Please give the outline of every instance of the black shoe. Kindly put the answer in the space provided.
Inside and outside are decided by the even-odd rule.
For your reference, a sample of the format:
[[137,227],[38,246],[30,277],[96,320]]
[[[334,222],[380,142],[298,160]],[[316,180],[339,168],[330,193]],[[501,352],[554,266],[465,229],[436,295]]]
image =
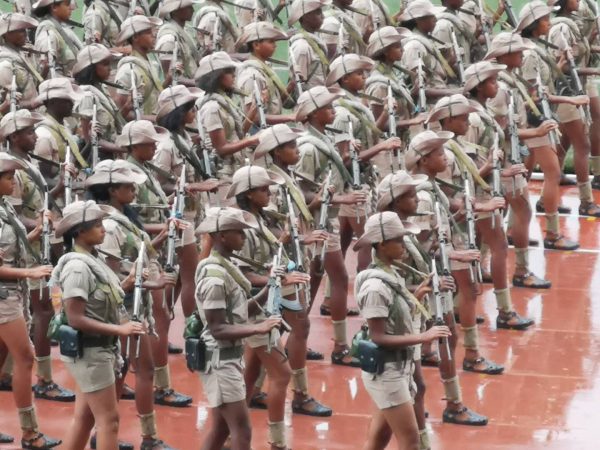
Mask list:
[[190,405],[192,401],[191,397],[177,392],[172,389],[166,389],[162,390],[156,390],[154,394],[154,402],[155,404],[173,407],[186,407]]
[[183,352],[183,348],[176,346],[173,344],[169,342],[168,347],[168,353],[171,354],[182,354]]
[[249,408],[266,410],[268,406],[266,401],[267,399],[267,394],[264,392],[260,392],[257,394],[253,395],[250,401],[249,406]]
[[151,439],[143,439],[141,445],[140,450],[175,450],[175,449],[171,447],[162,441],[162,440],[150,438]]
[[577,185],[577,181],[563,174],[560,179],[559,185],[562,186],[575,186]]
[[[42,384],[38,383],[32,386],[35,398],[48,400],[60,402],[75,402],[75,393],[65,388],[60,387],[60,386],[53,382],[48,383],[42,382]],[[57,394],[52,395],[48,393],[56,390]]]
[[350,349],[347,348],[338,352],[332,352],[331,356],[331,360],[332,364],[353,367],[360,367],[360,362],[357,358],[353,357],[348,361],[345,359],[350,353]]
[[548,237],[544,239],[544,248],[546,249],[567,251],[571,251],[575,250],[579,248],[579,243],[570,240],[561,235],[552,238]]
[[306,356],[306,360],[313,360],[311,361],[320,360],[324,360],[324,354],[314,350],[310,348],[307,348]]
[[[476,324],[479,325],[485,323],[485,318],[482,316],[476,316]],[[460,324],[460,317],[458,313],[457,313],[454,314],[456,324]]]
[[600,176],[597,175],[593,177],[592,182],[591,180],[592,189],[596,190],[600,190]]
[[[509,313],[507,317],[501,317],[499,314],[496,320],[497,329],[505,329],[520,330],[524,330],[533,325],[534,321],[531,319],[522,317],[514,311]],[[513,323],[509,322],[513,321]]]
[[[34,438],[27,440],[21,438],[21,446],[23,450],[47,450],[57,446],[61,444],[63,440],[54,439],[47,436],[42,433],[38,433]],[[37,440],[42,439],[42,445],[34,445]]]
[[589,217],[600,217],[600,206],[593,203],[581,203],[579,207],[579,214],[580,216]]
[[[320,307],[320,315],[323,316],[331,316],[330,306],[322,305]],[[358,309],[356,308],[348,308],[347,311],[347,315],[348,317],[361,315]]]
[[[474,360],[463,359],[463,370],[466,371],[490,375],[498,375],[503,373],[504,369],[502,365],[497,364],[482,357],[480,357]],[[485,365],[481,368],[478,368],[477,366],[483,364]]]
[[[134,450],[134,445],[130,443],[119,440],[118,443],[118,450]],[[92,450],[96,450],[96,434],[94,433],[91,438],[90,441],[90,446]]]
[[[560,214],[570,214],[572,210],[571,209],[570,207],[559,205],[557,208],[557,212]],[[538,200],[538,202],[536,202],[536,211],[539,213],[545,213],[545,209],[543,205],[543,203]]]
[[8,377],[7,377],[0,380],[0,391],[12,391],[12,376]]
[[123,387],[121,394],[121,399],[124,400],[135,400],[135,390],[126,384]]
[[5,444],[14,442],[14,438],[12,436],[2,433],[0,433],[0,444]]
[[[293,413],[298,414],[311,416],[318,417],[328,417],[332,415],[332,409],[320,403],[312,397],[308,397],[301,401],[303,402],[298,402],[292,401],[292,409]],[[311,408],[307,408],[308,403],[314,406]]]
[[[443,413],[443,422],[448,423],[461,425],[478,426],[485,426],[488,422],[488,418],[473,411],[466,407],[462,407],[459,411],[453,411],[446,409]],[[464,418],[459,417],[463,414],[467,416]]]
[[[539,240],[531,238],[529,238],[528,241],[528,246],[531,246],[535,247],[539,246]],[[507,241],[508,245],[514,246],[514,242],[512,238],[512,236],[507,236]]]
[[536,289],[547,289],[551,288],[551,282],[547,280],[542,279],[538,277],[532,272],[529,272],[523,275],[514,275],[512,281],[513,286],[518,287]]

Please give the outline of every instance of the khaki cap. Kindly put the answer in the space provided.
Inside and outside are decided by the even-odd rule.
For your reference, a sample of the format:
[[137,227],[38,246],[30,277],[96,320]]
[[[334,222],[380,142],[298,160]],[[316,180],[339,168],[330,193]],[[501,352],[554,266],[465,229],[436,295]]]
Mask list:
[[72,71],[73,75],[76,75],[89,66],[100,62],[107,59],[111,60],[123,56],[119,53],[113,52],[103,45],[98,43],[94,43],[81,49],[77,55],[77,61],[73,67]]
[[226,198],[232,198],[240,194],[248,191],[252,189],[279,184],[284,184],[285,180],[279,175],[271,171],[265,169],[259,166],[249,165],[240,168],[232,175],[232,183],[226,195]]
[[252,42],[265,39],[284,40],[289,39],[289,36],[270,22],[262,21],[260,22],[253,22],[245,26],[242,31],[241,35],[235,43],[235,48],[239,50],[243,46]]
[[64,99],[71,100],[74,104],[83,97],[83,93],[77,84],[72,83],[70,79],[62,77],[47,79],[41,83],[39,87],[39,93],[37,100],[41,102],[45,102],[52,99]]
[[400,27],[398,28],[391,26],[385,26],[373,32],[369,39],[367,50],[367,56],[373,58],[390,46],[394,44],[399,43],[410,35],[411,31],[405,28]]
[[179,107],[189,103],[195,103],[198,99],[202,97],[203,93],[199,88],[189,88],[183,85],[178,84],[178,85],[169,87],[165,89],[159,94],[158,101],[158,106],[157,119],[161,118],[168,114]]
[[331,5],[331,0],[294,0],[290,8],[290,14],[288,18],[288,25],[290,27],[302,17],[307,14],[320,8],[323,8]]
[[99,205],[95,202],[91,200],[86,201],[76,201],[64,207],[62,212],[63,218],[54,226],[55,236],[59,238],[75,226],[85,222],[89,222],[101,219],[109,215],[110,207],[105,205]]
[[262,131],[259,136],[259,143],[252,155],[254,160],[257,160],[276,148],[286,143],[296,140],[300,135],[294,131],[286,124],[278,124]]
[[298,97],[297,105],[296,120],[299,122],[304,122],[311,113],[318,109],[328,106],[336,100],[344,96],[343,92],[337,92],[332,89],[331,90],[323,86],[316,86],[304,92]]
[[401,196],[408,191],[411,187],[415,187],[427,181],[428,177],[422,174],[418,174],[412,175],[405,171],[401,170],[391,174],[387,175],[380,183],[377,187],[378,200],[376,205],[377,211],[381,211],[390,205],[397,198]]
[[192,0],[162,0],[159,9],[159,13],[158,15],[161,19],[173,12],[193,5]]
[[60,3],[64,0],[38,0],[38,1],[32,4],[32,11],[35,12],[39,9],[51,5],[55,3]]
[[506,54],[513,53],[522,52],[528,49],[531,49],[535,47],[534,43],[528,40],[523,39],[520,34],[511,32],[501,32],[493,38],[490,48],[484,58],[484,60],[490,60]]
[[426,119],[426,123],[436,122],[449,117],[454,117],[475,112],[480,111],[482,107],[478,107],[476,103],[470,101],[461,94],[455,94],[453,95],[444,97],[438,100],[430,112],[428,118]]
[[434,6],[429,0],[416,0],[409,2],[404,11],[399,18],[399,22],[403,22],[429,16],[436,16],[441,13],[445,11],[445,8],[443,7]]
[[330,65],[330,72],[326,79],[326,86],[334,85],[337,82],[345,75],[360,70],[372,70],[375,64],[373,60],[365,56],[361,56],[357,54],[345,54],[337,57]]
[[497,64],[490,61],[481,61],[476,63],[475,63],[468,67],[465,72],[465,79],[464,92],[469,92],[477,86],[489,78],[501,72],[507,68],[507,66],[503,64]]
[[430,130],[425,130],[425,131],[418,133],[411,141],[405,156],[405,164],[408,171],[412,170],[421,158],[436,150],[447,141],[453,137],[454,133],[447,131],[441,131],[437,132]]
[[213,233],[234,230],[241,230],[249,228],[259,228],[259,225],[255,217],[249,212],[234,208],[228,207],[212,207],[207,210],[205,218],[196,229],[197,234]]
[[39,22],[33,18],[22,14],[16,13],[9,13],[7,14],[3,14],[0,18],[0,36],[12,31],[16,31],[20,30],[36,28],[39,24]]
[[376,213],[367,219],[364,228],[364,233],[353,246],[353,250],[356,251],[364,247],[394,239],[410,234],[419,234],[420,228],[414,224],[406,222],[402,222],[396,213],[389,211]]
[[85,187],[102,184],[143,184],[147,179],[147,175],[139,168],[133,164],[125,160],[104,160],[99,162],[93,170],[92,174],[85,180]]
[[116,139],[115,144],[121,147],[129,147],[133,145],[161,142],[168,138],[168,131],[162,127],[156,126],[151,122],[147,120],[138,120],[129,122],[124,126],[121,134]]
[[153,17],[148,17],[141,15],[133,15],[124,21],[121,26],[121,30],[116,40],[117,43],[122,43],[129,39],[135,35],[147,30],[159,27],[162,23],[161,19]]
[[535,0],[525,4],[525,5],[521,10],[519,14],[519,20],[517,27],[515,31],[519,32],[523,30],[533,23],[537,20],[545,16],[549,15],[553,12],[558,10],[559,7],[548,6],[547,4],[539,0]]
[[199,87],[204,90],[203,84],[207,81],[206,77],[216,71],[228,69],[236,69],[240,64],[234,61],[230,58],[229,54],[223,51],[219,51],[206,56],[201,59],[199,63],[199,66],[195,74],[195,78]]
[[35,112],[31,112],[25,109],[22,109],[15,112],[10,112],[5,115],[0,122],[0,138],[5,139],[10,135],[18,131],[31,127],[45,119],[45,115]]
[[0,173],[8,172],[26,168],[25,164],[19,160],[5,152],[0,152]]

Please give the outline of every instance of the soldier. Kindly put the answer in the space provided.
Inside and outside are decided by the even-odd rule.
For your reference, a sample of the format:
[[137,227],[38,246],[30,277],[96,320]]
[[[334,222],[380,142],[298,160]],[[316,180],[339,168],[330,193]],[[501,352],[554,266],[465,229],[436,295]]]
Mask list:
[[322,39],[326,43],[328,50],[328,55],[331,60],[344,53],[353,53],[361,55],[365,55],[366,43],[373,29],[372,23],[367,30],[362,30],[353,18],[353,13],[350,9],[353,0],[335,0],[327,11],[325,20],[323,26]]
[[53,282],[62,289],[62,312],[66,324],[60,327],[61,339],[75,339],[78,351],[74,354],[61,347],[61,357],[77,384],[77,395],[74,415],[65,440],[67,448],[81,450],[85,448],[93,426],[97,426],[97,448],[101,450],[116,449],[118,445],[119,416],[115,389],[116,375],[122,371],[123,362],[118,353],[117,338],[144,334],[143,324],[132,321],[121,323],[120,311],[125,291],[133,287],[134,276],[133,271],[122,282],[98,255],[95,246],[102,244],[106,233],[101,221],[108,214],[93,201],[76,201],[64,208],[62,220],[55,227],[56,236],[64,239],[66,253],[59,260],[53,272]]
[[102,0],[87,0],[84,14],[82,19],[86,44],[99,43],[109,48],[113,48],[120,52],[125,52],[125,48],[118,46],[117,41],[118,35],[124,21],[124,16],[119,5],[112,2],[106,2]]
[[251,298],[251,284],[230,260],[234,252],[242,250],[245,239],[244,229],[258,227],[256,220],[250,213],[231,208],[209,208],[206,217],[196,230],[197,234],[210,234],[213,249],[210,257],[201,261],[196,270],[196,303],[202,321],[205,325],[202,335],[206,348],[206,368],[200,375],[208,405],[211,409],[212,427],[204,440],[203,448],[221,448],[227,437],[231,437],[230,449],[241,450],[250,448],[251,430],[249,415],[245,401],[246,391],[244,380],[242,358],[244,350],[243,339],[256,335],[265,335],[281,325],[281,318],[273,316],[258,324],[248,324],[248,315],[257,313],[267,299],[268,288],[264,288],[256,295]]
[[[442,0],[442,5],[445,6],[445,10],[437,16],[437,21],[432,36],[441,42],[448,43],[452,43],[454,35],[461,51],[459,54],[453,56],[456,58],[455,71],[458,76],[458,60],[461,60],[466,67],[472,63],[471,56],[472,50],[476,45],[477,41],[475,33],[477,29],[464,22],[459,13],[462,9],[464,0]],[[460,80],[462,85],[465,80]]]
[[[26,267],[26,259],[33,256],[30,241],[36,241],[42,232],[41,220],[29,234],[17,217],[17,213],[10,204],[7,197],[11,196],[15,185],[15,170],[25,170],[25,165],[14,157],[2,153],[0,157],[0,194],[2,198],[0,208],[0,249],[2,253],[2,265],[0,265],[0,278],[2,282],[0,309],[0,341],[12,356],[14,368],[13,393],[18,412],[20,426],[23,432],[21,443],[22,449],[48,449],[59,445],[61,441],[49,437],[39,431],[35,409],[32,402],[31,386],[30,382],[32,369],[33,359],[24,311],[28,309],[27,288],[23,281],[45,278],[51,274],[52,266],[36,264],[32,267]],[[6,435],[2,435],[2,443],[13,442]],[[6,123],[0,129],[6,132]]]
[[220,0],[208,0],[203,2],[194,14],[192,21],[193,26],[200,32],[198,36],[200,55],[205,56],[214,52],[223,51],[229,54],[234,54],[235,50],[235,43],[240,35],[240,29],[237,23],[236,24],[223,5]]
[[40,0],[32,5],[33,14],[37,17],[42,19],[36,30],[34,49],[39,52],[38,61],[42,66],[44,78],[52,78],[57,75],[70,76],[72,68],[76,61],[76,55],[83,46],[82,42],[67,24],[73,11],[77,8],[77,4],[70,0]]

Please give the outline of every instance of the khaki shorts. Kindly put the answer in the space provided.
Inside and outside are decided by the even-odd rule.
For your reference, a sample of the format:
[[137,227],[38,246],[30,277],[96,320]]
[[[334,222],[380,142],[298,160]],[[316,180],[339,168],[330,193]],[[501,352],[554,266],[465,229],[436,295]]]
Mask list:
[[524,140],[524,144],[530,149],[533,149],[541,147],[550,147],[551,143],[550,139],[548,135],[543,136]]
[[[245,343],[251,348],[256,348],[264,346],[267,346],[270,336],[271,344],[272,346],[276,346],[280,338],[279,330],[274,329],[272,333],[268,334],[255,334],[246,338]],[[259,315],[255,316],[251,316],[249,319],[249,323],[254,324],[263,323],[266,319],[266,315],[262,311]]]
[[116,355],[112,348],[102,347],[90,347],[84,349],[82,358],[75,359],[61,355],[61,359],[65,364],[76,382],[80,390],[84,393],[92,393],[107,388],[115,383],[115,375],[117,360]]
[[[339,220],[337,217],[329,220],[330,226],[328,231],[328,235],[326,253],[341,251],[340,228]],[[320,245],[317,250],[320,252]]]
[[588,77],[586,85],[586,92],[587,94],[590,98],[599,96],[598,88],[598,84],[597,81],[600,81],[600,79],[596,77]]
[[411,360],[408,364],[411,368],[398,369],[396,363],[386,363],[384,371],[381,375],[375,375],[362,371],[362,377],[363,383],[367,391],[378,409],[385,409],[398,406],[408,402],[412,403],[416,392],[416,386],[413,380],[412,374],[414,370],[414,365]]
[[[526,178],[522,175],[518,175],[514,177],[501,177],[501,182],[502,188],[504,193],[512,196],[514,190],[517,196],[519,191],[520,192],[527,187],[527,182]],[[512,182],[514,178],[514,183]]]
[[0,324],[3,324],[11,322],[19,318],[24,316],[25,295],[19,291],[9,290],[8,297],[5,299],[0,299]]
[[246,389],[244,379],[244,367],[242,359],[221,361],[217,368],[210,361],[206,371],[200,373],[200,378],[204,388],[204,392],[208,401],[209,407],[215,408],[227,403],[234,403],[240,401],[244,401],[246,396]]
[[176,240],[175,248],[180,248],[187,245],[194,244],[198,241],[196,241],[194,226],[194,223],[186,221],[188,228],[184,229],[181,235],[181,238]]
[[[452,245],[454,249],[459,250],[467,250],[468,246],[466,242],[459,233],[454,233],[452,237]],[[455,260],[449,260],[450,266],[450,271],[464,270],[470,268],[470,263],[467,263]]]
[[577,120],[581,120],[581,115],[578,108],[573,105],[561,103],[558,106],[556,113],[559,123],[568,123]]

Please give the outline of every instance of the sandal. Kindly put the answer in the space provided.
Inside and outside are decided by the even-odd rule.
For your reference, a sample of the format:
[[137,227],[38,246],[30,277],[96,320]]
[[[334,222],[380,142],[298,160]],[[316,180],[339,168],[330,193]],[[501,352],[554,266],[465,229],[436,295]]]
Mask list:
[[183,352],[183,348],[177,346],[169,342],[168,345],[168,354],[182,354]]
[[[38,432],[33,438],[29,439],[21,439],[21,446],[23,450],[47,450],[57,446],[61,444],[63,440],[54,439],[47,436],[40,432]],[[37,440],[42,440],[41,445],[36,445]]]
[[441,361],[437,353],[435,352],[430,352],[422,354],[421,361],[421,366],[428,367],[439,367]]
[[597,175],[593,177],[592,182],[591,180],[592,189],[596,190],[600,190],[600,176]]
[[496,319],[496,323],[497,329],[505,329],[520,330],[524,330],[534,324],[534,321],[531,319],[522,317],[514,311],[513,311],[503,316],[499,314]]
[[[134,450],[134,445],[130,443],[119,440],[118,443],[118,450]],[[92,450],[96,450],[97,445],[96,438],[96,434],[94,433],[91,438],[90,441],[90,447]]]
[[573,251],[579,248],[579,243],[570,240],[561,235],[554,237],[546,237],[544,240],[544,248],[547,249],[567,251]]
[[5,444],[14,442],[14,438],[12,436],[2,433],[0,433],[0,444]]
[[[75,393],[67,389],[61,387],[55,383],[51,382],[47,383],[42,381],[34,385],[32,388],[35,398],[61,402],[75,402]],[[51,394],[51,392],[56,392],[56,394]]]
[[346,361],[345,358],[350,355],[350,348],[345,348],[344,350],[336,352],[332,352],[331,357],[332,364],[353,367],[360,367],[360,362],[356,357],[351,357],[350,361]]
[[166,444],[160,439],[148,438],[144,438],[141,443],[140,450],[175,450],[175,449]]
[[[503,366],[490,361],[483,357],[479,357],[474,360],[463,359],[463,370],[466,371],[490,375],[497,375],[502,374],[504,370]],[[477,367],[483,364],[483,367]]]
[[190,405],[192,401],[192,397],[177,392],[172,389],[157,389],[154,394],[154,402],[155,404],[173,407],[186,407]]
[[487,271],[483,271],[482,274],[482,283],[486,283],[488,284],[493,283],[493,278],[492,280],[491,272]]
[[[532,247],[536,247],[539,246],[539,240],[531,238],[529,238],[528,241],[528,246]],[[514,246],[514,242],[511,236],[507,236],[507,241],[508,245]]]
[[131,387],[129,385],[125,384],[122,389],[121,398],[121,399],[126,400],[135,400],[135,390]]
[[324,358],[324,354],[320,352],[314,350],[310,348],[307,348],[306,356],[306,360],[313,360],[311,361],[319,360],[323,360]]
[[[570,214],[572,210],[570,209],[572,208],[562,205],[558,205],[557,212],[560,214]],[[536,202],[536,212],[541,213],[545,213],[545,209],[543,204],[541,201],[537,201],[539,202]]]
[[264,392],[260,392],[257,394],[253,395],[249,403],[250,408],[267,410],[267,394]]
[[478,426],[485,426],[488,422],[488,418],[473,411],[468,408],[463,406],[463,407],[456,411],[453,411],[449,409],[445,409],[443,413],[443,422],[448,423],[461,425]]
[[522,275],[514,275],[512,281],[513,287],[519,287],[537,289],[549,289],[551,286],[551,282],[538,277],[532,272],[528,272]]
[[[292,401],[292,409],[293,413],[316,417],[328,417],[332,415],[332,409],[322,404],[313,398],[309,396],[304,399],[300,402]],[[308,408],[306,407],[309,403],[315,406],[312,408]]]
[[581,203],[579,207],[579,214],[580,216],[591,217],[600,217],[600,206],[593,203]]
[[569,177],[562,173],[559,183],[560,186],[573,186],[577,185],[577,181]]
[[[331,316],[331,312],[330,307],[322,304],[320,307],[320,315],[323,316]],[[353,316],[358,316],[360,313],[358,309],[356,308],[348,308],[347,311],[347,315],[348,317]]]

